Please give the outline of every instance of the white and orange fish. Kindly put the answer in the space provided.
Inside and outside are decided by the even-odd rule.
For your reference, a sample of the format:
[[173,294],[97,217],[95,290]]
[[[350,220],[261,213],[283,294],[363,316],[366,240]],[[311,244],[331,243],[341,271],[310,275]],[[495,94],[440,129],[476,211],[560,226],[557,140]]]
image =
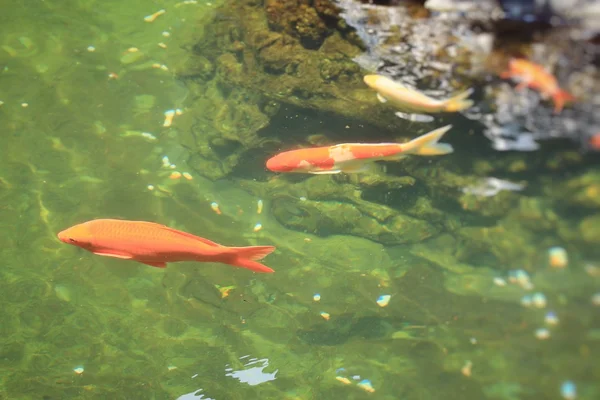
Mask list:
[[331,146],[301,149],[283,152],[269,159],[266,164],[268,169],[275,172],[302,173],[318,174],[353,173],[369,171],[375,161],[396,161],[410,154],[413,155],[430,156],[448,154],[453,152],[452,145],[445,143],[438,143],[439,139],[450,129],[452,125],[447,125],[416,138],[406,143],[382,143],[376,144],[348,143]]
[[561,112],[566,102],[570,102],[575,100],[574,96],[560,88],[555,77],[541,66],[530,61],[523,59],[514,58],[509,61],[509,66],[508,70],[500,74],[500,77],[504,79],[513,78],[520,82],[517,86],[517,90],[521,90],[527,86],[540,92],[543,97],[551,97],[554,103],[554,113],[557,114]]
[[461,111],[470,108],[474,103],[467,98],[472,94],[472,89],[467,90],[447,99],[440,100],[432,98],[414,89],[405,86],[400,83],[381,75],[366,75],[363,80],[368,86],[377,92],[377,97],[382,104],[388,102],[399,109],[407,111],[430,113],[453,112]]
[[274,271],[257,261],[274,251],[276,247],[270,246],[226,247],[206,239],[156,223],[141,221],[133,221],[110,219],[96,219],[72,227],[58,233],[58,237],[62,242],[79,247],[98,255],[135,261],[155,267],[164,268],[168,262],[188,261],[205,262],[216,262],[249,269],[255,272],[269,273]]

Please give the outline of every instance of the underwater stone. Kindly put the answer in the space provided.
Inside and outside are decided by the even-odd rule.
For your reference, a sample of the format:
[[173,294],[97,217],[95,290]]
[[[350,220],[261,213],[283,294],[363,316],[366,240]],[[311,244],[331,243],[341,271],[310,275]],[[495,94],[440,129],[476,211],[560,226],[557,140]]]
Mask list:
[[[198,96],[183,116],[178,117],[177,127],[182,130],[178,136],[180,144],[190,151],[188,165],[198,174],[213,180],[221,178],[229,174],[238,164],[243,155],[261,146],[263,141],[258,135],[258,131],[268,125],[270,121],[270,117],[261,111],[261,104],[266,104],[270,101],[257,94],[251,95],[242,88],[223,89],[216,78],[206,83],[194,82],[198,92],[202,92],[203,96]],[[224,62],[237,62],[226,55]],[[219,74],[223,73],[223,69],[219,69]],[[277,108],[274,102],[271,107]]]
[[262,113],[263,111],[267,116],[272,117],[276,115],[279,111],[281,107],[281,103],[280,103],[276,101],[268,101],[263,105],[262,109]]
[[[299,38],[304,47],[312,49],[318,49],[325,38],[331,31],[320,17],[315,9],[309,5],[297,0],[267,0],[264,4],[269,25],[273,30],[283,32]],[[321,9],[325,9],[321,0]]]
[[380,243],[389,244],[415,243],[439,233],[441,228],[423,220],[402,213],[389,207],[363,200],[360,193],[353,184],[332,184],[331,180],[325,177],[315,177],[299,183],[293,184],[280,180],[270,180],[266,193],[264,186],[256,182],[244,181],[243,185],[255,194],[272,198],[271,209],[274,217],[283,225],[292,229],[324,236],[348,234],[369,239]]
[[319,68],[321,78],[325,81],[344,81],[348,82],[361,71],[357,64],[350,62],[342,60],[325,59],[322,60]]
[[143,52],[139,51],[134,51],[136,52],[127,52],[120,58],[120,62],[123,64],[131,64],[136,62],[144,58],[145,58],[145,54]]
[[524,267],[531,267],[536,259],[538,252],[532,232],[525,230],[520,224],[508,221],[489,227],[465,227],[457,231],[457,236],[463,239],[457,249],[457,255],[462,262],[471,262],[475,264],[478,260],[487,260],[487,262],[496,262],[500,265],[504,265],[508,269],[513,265],[520,265]]
[[[313,2],[314,9],[308,2],[292,1],[267,1],[263,7],[259,2],[245,1],[235,2],[235,5],[221,8],[212,22],[208,23],[192,48],[192,53],[206,58],[217,67],[219,84],[225,88],[246,89],[253,97],[260,94],[272,100],[285,102],[300,107],[334,112],[347,117],[360,118],[381,127],[402,124],[389,109],[380,105],[374,93],[364,85],[360,67],[352,59],[362,51],[353,39],[349,28],[341,26],[339,17],[335,17],[337,7],[330,1]],[[189,70],[179,69],[176,74],[183,78],[197,74],[198,67],[190,65]],[[200,87],[189,86],[196,96],[204,96]],[[317,47],[307,46],[307,42],[319,43]],[[314,18],[319,18],[320,24]]]
[[179,319],[171,317],[166,317],[162,322],[163,331],[168,335],[173,337],[177,337],[182,335],[187,329],[187,324],[183,321]]
[[505,214],[514,207],[518,196],[513,193],[504,191],[492,196],[479,196],[472,194],[463,194],[459,200],[463,209],[470,211],[475,211],[484,216],[501,216]]
[[234,54],[230,53],[226,53],[218,57],[217,62],[217,70],[220,76],[228,78],[235,77],[240,75],[243,71],[243,66],[238,60]]
[[188,53],[186,57],[174,59],[180,64],[170,65],[176,75],[184,79],[199,79],[205,81],[212,79],[215,69],[214,64],[206,57],[192,53]]

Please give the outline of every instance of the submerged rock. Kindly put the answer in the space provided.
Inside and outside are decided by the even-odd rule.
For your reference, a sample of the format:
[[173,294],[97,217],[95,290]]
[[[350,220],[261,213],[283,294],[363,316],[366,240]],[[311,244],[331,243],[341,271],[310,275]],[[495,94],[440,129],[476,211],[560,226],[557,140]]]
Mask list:
[[[243,181],[242,185],[257,195],[266,196],[272,199],[271,211],[276,219],[283,225],[289,228],[324,236],[340,234],[349,234],[370,239],[380,243],[389,244],[415,243],[435,235],[443,230],[446,217],[426,202],[412,208],[405,213],[395,209],[363,199],[363,193],[358,186],[348,183],[335,183],[334,178],[322,176],[312,178],[293,184],[281,179],[271,180],[267,186],[256,182]],[[421,218],[433,215],[439,220],[435,224]]]
[[335,9],[331,3],[324,1],[317,1],[312,5],[296,0],[266,0],[265,5],[269,27],[275,31],[280,31],[300,39],[301,44],[305,47],[315,49],[321,46],[326,37],[330,35],[332,31],[328,27],[318,11],[322,10],[326,12],[331,11],[330,15],[335,18],[337,13]]
[[300,107],[331,111],[343,116],[358,117],[381,126],[398,121],[393,113],[380,106],[373,93],[363,84],[361,67],[351,59],[361,52],[360,41],[339,16],[339,10],[333,2],[325,0],[311,1],[266,1],[264,5],[253,1],[241,1],[220,10],[213,21],[205,29],[202,36],[192,48],[193,54],[189,60],[197,59],[201,66],[191,63],[184,64],[176,71],[181,78],[202,75],[197,70],[204,70],[207,62],[217,66],[219,84],[228,88],[245,89],[273,100],[289,103]]

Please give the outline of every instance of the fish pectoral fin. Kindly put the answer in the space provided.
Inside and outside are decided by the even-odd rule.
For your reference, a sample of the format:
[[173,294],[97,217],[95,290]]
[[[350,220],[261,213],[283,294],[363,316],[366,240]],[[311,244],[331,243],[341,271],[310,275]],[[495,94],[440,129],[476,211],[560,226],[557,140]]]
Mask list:
[[435,119],[434,118],[433,116],[423,114],[411,113],[395,112],[395,115],[399,118],[405,119],[414,122],[421,122],[426,123],[431,122]]
[[95,251],[97,252],[93,252],[93,254],[110,257],[122,259],[130,259],[134,258],[132,256],[128,254],[114,253],[109,252]]
[[324,170],[312,171],[308,171],[309,173],[317,175],[326,174],[336,174],[342,172],[340,169],[334,169],[330,170]]
[[372,162],[366,162],[356,162],[346,165],[341,168],[342,172],[347,173],[356,173],[373,172],[377,172],[377,166]]
[[378,92],[377,95],[377,99],[382,103],[386,103],[388,100],[380,94]]
[[154,262],[138,261],[140,262],[147,265],[158,268],[166,268],[167,266],[166,262]]

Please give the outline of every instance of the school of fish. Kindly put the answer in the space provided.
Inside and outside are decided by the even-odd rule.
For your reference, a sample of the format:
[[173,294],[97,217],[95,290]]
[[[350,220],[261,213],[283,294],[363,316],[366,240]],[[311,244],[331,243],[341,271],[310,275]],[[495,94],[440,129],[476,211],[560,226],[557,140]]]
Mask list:
[[[257,261],[274,252],[275,246],[227,247],[201,237],[152,222],[111,219],[95,219],[69,228],[58,233],[58,237],[62,242],[79,247],[98,255],[133,261],[164,269],[169,262],[189,261],[221,263],[248,269],[254,272],[269,273],[275,271]],[[358,173],[371,171],[375,163],[381,161],[397,161],[409,155],[434,156],[452,153],[453,149],[450,144],[438,142],[452,125],[446,125],[416,138],[406,143],[347,143],[286,151],[275,155],[266,162],[267,169],[274,172],[316,174]],[[468,109],[474,102],[468,98],[473,90],[468,89],[447,99],[435,99],[384,76],[378,75],[365,75],[364,83],[375,91],[379,101],[404,111],[432,114],[458,112]],[[555,77],[538,65],[523,59],[510,59],[507,71],[499,77],[520,80],[517,90],[527,86],[553,99],[555,113],[560,113],[565,104],[576,99],[560,88]],[[421,115],[416,114],[415,120],[430,121]],[[397,116],[404,117],[404,113],[398,111]]]

